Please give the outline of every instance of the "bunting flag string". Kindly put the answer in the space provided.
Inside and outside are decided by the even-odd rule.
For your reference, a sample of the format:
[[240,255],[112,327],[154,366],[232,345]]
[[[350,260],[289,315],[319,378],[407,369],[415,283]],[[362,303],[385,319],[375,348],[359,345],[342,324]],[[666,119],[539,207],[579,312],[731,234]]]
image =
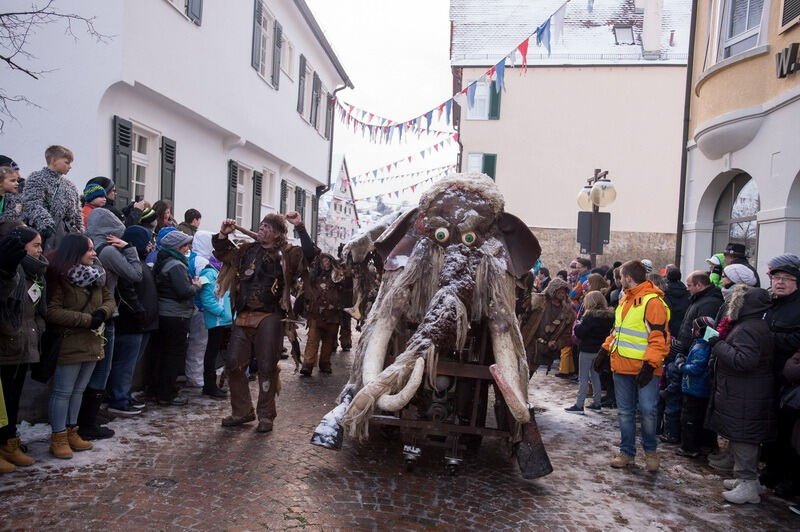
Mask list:
[[400,179],[420,176],[424,174],[428,174],[446,170],[450,171],[454,170],[457,166],[456,164],[449,164],[425,170],[423,170],[407,173],[387,176],[378,178],[374,177],[368,178],[363,177],[359,178],[353,177],[350,178],[350,184],[355,186],[376,183],[383,183],[387,181],[392,181]]
[[379,194],[368,196],[361,198],[355,198],[352,200],[354,203],[362,201],[373,200],[377,200],[383,197],[389,198],[393,197],[398,198],[401,192],[409,191],[414,192],[416,188],[428,182],[433,183],[434,181],[442,178],[449,174],[449,171],[444,171],[435,175],[427,177],[424,179],[409,185],[386,192],[382,192]]
[[438,152],[440,148],[450,145],[454,140],[458,142],[459,134],[454,134],[453,136],[426,148],[385,165],[351,177],[351,181],[357,183],[362,176],[367,177],[371,174],[373,178],[377,178],[379,174],[383,175],[385,180],[386,175],[390,173],[392,169],[403,163],[409,163],[418,157],[424,158],[433,152]]
[[[348,127],[352,125],[356,132],[360,126],[362,133],[372,141],[389,143],[396,132],[398,140],[402,140],[403,132],[413,131],[420,135],[424,132],[439,135],[453,135],[455,133],[430,129],[434,112],[438,121],[444,113],[446,125],[451,125],[451,108],[454,101],[462,107],[466,104],[470,109],[474,106],[477,83],[485,83],[494,79],[496,91],[505,90],[504,72],[506,59],[510,56],[514,57],[518,51],[521,55],[523,73],[527,72],[527,58],[530,41],[534,38],[534,44],[545,47],[549,58],[552,50],[551,45],[562,40],[566,8],[570,0],[566,1],[509,53],[492,66],[480,77],[434,108],[408,121],[396,122],[345,102],[337,102],[341,119]],[[374,119],[380,123],[372,123]],[[360,114],[360,119],[355,116]]]

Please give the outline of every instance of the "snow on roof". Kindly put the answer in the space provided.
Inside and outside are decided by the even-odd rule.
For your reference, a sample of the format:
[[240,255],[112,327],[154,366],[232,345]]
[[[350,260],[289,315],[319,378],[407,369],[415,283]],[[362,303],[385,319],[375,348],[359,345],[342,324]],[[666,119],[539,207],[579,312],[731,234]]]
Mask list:
[[[536,46],[535,38],[531,38],[527,56],[527,65],[658,64],[687,64],[691,11],[691,0],[664,0],[661,28],[661,49],[656,58],[645,58],[642,48],[642,36],[644,13],[635,4],[646,5],[642,0],[572,0],[567,5],[563,35],[559,42],[552,42],[552,53],[549,58],[545,46]],[[509,53],[562,5],[564,0],[451,0],[450,15],[453,27],[451,66],[491,66]],[[617,44],[614,26],[630,26],[633,31],[634,44]],[[521,65],[521,55],[517,52],[514,59],[514,64]],[[593,4],[593,10],[589,13],[589,4]]]

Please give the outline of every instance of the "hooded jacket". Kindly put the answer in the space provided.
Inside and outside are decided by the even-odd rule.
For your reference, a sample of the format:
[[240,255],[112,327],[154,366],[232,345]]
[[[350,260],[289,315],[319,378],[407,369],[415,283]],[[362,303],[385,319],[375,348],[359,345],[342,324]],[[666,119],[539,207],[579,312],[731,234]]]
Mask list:
[[724,437],[735,442],[757,444],[774,439],[776,427],[776,412],[773,404],[774,392],[774,378],[772,365],[773,343],[768,323],[762,318],[771,304],[770,297],[766,290],[737,285],[732,294],[725,317],[733,322],[733,326],[726,338],[716,342],[712,349],[711,371],[714,375],[714,384],[709,409],[709,427]]
[[[119,316],[116,322],[116,332],[123,334],[138,334],[158,330],[158,295],[152,271],[143,261],[146,254],[146,245],[141,245],[136,251],[140,261],[142,272],[142,281],[132,283],[120,278],[118,282],[118,292],[120,300],[118,306]],[[131,234],[140,231],[143,238],[150,235],[149,231],[140,226],[130,226],[123,235],[123,240],[130,242],[136,241],[136,237]]]
[[[612,350],[614,331],[607,337],[603,346],[611,355],[611,368],[613,373],[628,375],[638,374],[645,362],[654,367],[654,375],[661,376],[663,361],[669,351],[670,340],[667,319],[667,307],[660,299],[654,298],[647,302],[645,313],[645,321],[649,331],[648,338],[648,343],[642,360],[623,357],[617,353],[616,349]],[[645,281],[632,288],[625,289],[618,305],[622,307],[622,315],[623,319],[632,307],[641,305],[643,296],[653,293],[663,298],[663,292],[650,281]],[[614,327],[618,325],[615,320]]]
[[695,319],[705,316],[716,317],[718,312],[724,301],[721,290],[718,286],[710,285],[701,291],[690,296],[690,305],[687,310],[678,332],[677,331],[678,349],[680,353],[687,354],[691,348],[694,338],[692,334],[692,325]]
[[[89,216],[88,221],[87,234],[91,238],[98,253],[98,258],[106,272],[106,286],[112,295],[116,295],[116,289],[118,278],[122,278],[131,283],[142,281],[142,266],[135,248],[130,244],[121,250],[109,244],[107,237],[111,235],[121,238],[125,230],[125,226],[114,213],[109,210],[99,208],[93,210]],[[115,317],[119,313],[115,311]]]
[[722,286],[721,277],[725,262],[724,255],[723,253],[717,253],[705,261],[709,264],[709,276],[712,284],[717,287]]
[[205,231],[198,231],[193,235],[192,248],[192,252],[189,259],[189,271],[192,276],[198,276],[208,264],[213,252],[212,239],[212,233]]

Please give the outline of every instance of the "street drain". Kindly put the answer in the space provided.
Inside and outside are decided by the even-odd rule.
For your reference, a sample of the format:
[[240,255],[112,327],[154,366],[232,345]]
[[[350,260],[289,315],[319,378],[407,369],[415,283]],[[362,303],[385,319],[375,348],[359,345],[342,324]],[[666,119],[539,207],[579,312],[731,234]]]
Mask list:
[[146,486],[157,488],[167,488],[175,486],[177,483],[176,481],[168,478],[155,478],[146,482]]

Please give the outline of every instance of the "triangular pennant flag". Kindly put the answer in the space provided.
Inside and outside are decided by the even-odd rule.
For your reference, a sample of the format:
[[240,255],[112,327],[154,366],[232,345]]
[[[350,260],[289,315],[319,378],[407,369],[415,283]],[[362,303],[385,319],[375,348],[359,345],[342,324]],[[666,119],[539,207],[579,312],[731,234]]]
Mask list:
[[559,44],[561,41],[563,36],[564,22],[567,6],[567,2],[552,16],[552,44]]
[[427,123],[427,129],[430,130],[431,120],[432,122],[433,111],[431,110],[425,115]]
[[450,124],[450,120],[452,104],[453,100],[451,99],[445,102],[446,117],[446,121],[448,125]]
[[496,92],[499,93],[504,87],[504,78],[505,58],[502,58],[495,66],[497,76],[496,85]]
[[397,140],[402,141],[403,128],[404,124],[401,123],[396,126],[398,130],[399,139]]
[[411,185],[410,188],[413,193],[415,190],[416,185]]
[[454,138],[457,142],[459,139],[459,135],[460,137],[459,133],[457,133],[453,135],[453,140]]
[[421,150],[420,153],[420,154],[424,160],[425,154],[425,150]]
[[467,91],[467,98],[468,108],[471,109],[474,107],[475,91],[476,93],[477,83],[473,82],[468,86]]
[[368,121],[372,121],[374,117],[374,114],[373,113],[369,113]]
[[537,45],[541,45],[544,44],[548,51],[548,56],[550,56],[551,52],[550,29],[551,19],[547,19],[536,31],[537,39]]

